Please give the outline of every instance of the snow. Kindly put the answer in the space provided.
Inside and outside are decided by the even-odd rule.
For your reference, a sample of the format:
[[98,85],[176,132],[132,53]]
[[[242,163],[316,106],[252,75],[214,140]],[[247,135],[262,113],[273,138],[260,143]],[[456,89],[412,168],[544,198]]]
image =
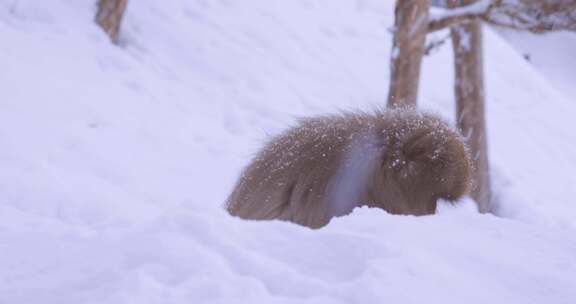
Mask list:
[[576,67],[576,34],[573,32],[554,32],[537,34],[498,27],[496,29],[500,35],[510,42],[513,47],[524,55],[526,60],[550,82],[552,86],[558,90],[570,100],[576,99],[576,88],[571,80],[572,75],[571,73]]
[[[574,164],[576,136],[571,127],[576,107],[560,89],[571,84],[571,78],[551,78],[524,59],[521,53],[491,29],[485,29],[485,66],[490,155],[497,215],[478,215],[467,198],[457,206],[442,204],[438,215],[422,217],[395,216],[363,207],[317,231],[282,221],[252,222],[229,217],[221,207],[240,171],[265,140],[292,125],[298,116],[382,107],[387,97],[393,1],[365,0],[255,0],[248,2],[198,0],[130,1],[119,47],[112,46],[103,32],[92,22],[95,11],[94,0],[0,1],[0,83],[4,84],[0,97],[0,303],[380,303],[384,301],[406,303],[575,303],[576,221]],[[424,61],[420,92],[422,106],[453,118],[451,50],[446,46]]]
[[429,20],[432,21],[437,21],[441,19],[459,16],[468,15],[472,15],[481,14],[487,11],[493,1],[489,0],[480,0],[474,2],[471,4],[460,7],[452,8],[444,8],[435,6],[431,6]]
[[351,216],[340,219],[325,229],[315,231],[280,222],[258,223],[211,216],[186,208],[172,211],[169,215],[135,226],[89,231],[76,227],[65,226],[57,222],[46,224],[39,239],[37,226],[2,233],[3,244],[9,244],[0,262],[5,270],[0,292],[5,303],[311,303],[376,303],[387,299],[417,304],[426,301],[457,303],[515,302],[530,303],[547,303],[551,298],[556,303],[569,303],[573,300],[574,244],[565,241],[570,236],[558,231],[541,229],[509,220],[475,214],[472,208],[445,209],[437,216],[417,218],[392,216],[378,210],[360,209]]
[[460,37],[460,39],[459,46],[464,50],[470,50],[472,42],[472,38],[470,32],[465,30],[463,27],[458,27],[454,30],[457,31]]

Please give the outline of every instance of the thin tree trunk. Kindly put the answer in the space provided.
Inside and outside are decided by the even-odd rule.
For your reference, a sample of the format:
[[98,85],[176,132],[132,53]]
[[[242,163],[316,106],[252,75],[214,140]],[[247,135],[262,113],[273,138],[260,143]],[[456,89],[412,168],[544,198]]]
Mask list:
[[388,107],[416,107],[417,102],[418,86],[421,62],[425,47],[425,40],[428,27],[428,15],[429,7],[428,0],[397,0],[395,12],[395,20],[393,44],[391,55],[391,68],[390,83],[388,99]]
[[99,0],[98,5],[98,9],[96,17],[96,21],[108,35],[113,43],[117,44],[120,27],[123,15],[127,5],[127,0]]
[[[457,109],[457,125],[467,140],[474,163],[473,179],[474,183],[471,193],[472,198],[477,202],[479,211],[483,213],[489,212],[491,208],[491,192],[486,132],[484,91],[482,49],[482,29],[478,20],[451,28],[455,62],[455,93]],[[451,6],[465,5],[474,2],[469,0],[451,0],[447,3]]]

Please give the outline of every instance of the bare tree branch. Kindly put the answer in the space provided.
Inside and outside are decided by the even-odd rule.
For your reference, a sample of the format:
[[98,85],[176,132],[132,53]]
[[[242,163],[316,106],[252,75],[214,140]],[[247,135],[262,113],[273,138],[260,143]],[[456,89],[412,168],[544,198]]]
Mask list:
[[437,14],[432,14],[429,22],[428,31],[431,32],[461,24],[472,22],[479,19],[494,25],[539,33],[544,32],[565,30],[570,31],[576,31],[576,0],[481,0],[463,7],[451,9],[437,9]]
[[430,21],[428,27],[428,32],[432,32],[440,30],[447,28],[481,19],[482,14],[467,14],[463,15],[455,15],[451,16],[433,20]]
[[431,32],[450,27],[459,24],[470,22],[476,20],[489,13],[490,9],[495,3],[491,0],[479,0],[470,4],[454,8],[435,8],[430,12],[429,27],[428,31]]
[[576,0],[499,0],[495,2],[492,10],[482,18],[487,22],[495,25],[507,27],[539,33],[544,32],[565,30],[570,31],[576,31]]

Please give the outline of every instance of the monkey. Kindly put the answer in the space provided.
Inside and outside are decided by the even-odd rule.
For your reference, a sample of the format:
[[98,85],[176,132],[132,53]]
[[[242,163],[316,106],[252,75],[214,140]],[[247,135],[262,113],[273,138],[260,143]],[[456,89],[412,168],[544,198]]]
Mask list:
[[400,108],[367,112],[351,111],[300,119],[296,126],[270,139],[246,167],[225,203],[228,213],[244,219],[261,220],[279,219],[292,222],[314,229],[327,225],[332,218],[349,214],[356,207],[364,206],[380,208],[391,214],[406,215],[427,215],[435,213],[438,198],[453,202],[469,192],[471,185],[471,160],[464,140],[459,133],[436,115],[411,109]]

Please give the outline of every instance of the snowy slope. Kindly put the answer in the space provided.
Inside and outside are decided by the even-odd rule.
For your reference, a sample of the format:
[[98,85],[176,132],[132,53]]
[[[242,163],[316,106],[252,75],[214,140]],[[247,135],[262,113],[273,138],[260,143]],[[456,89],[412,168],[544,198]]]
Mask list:
[[[465,200],[459,209],[444,205],[437,216],[422,217],[394,216],[364,207],[316,232],[284,222],[249,222],[231,218],[220,207],[242,167],[268,134],[274,134],[293,124],[295,117],[352,108],[367,109],[384,105],[387,87],[392,1],[369,0],[252,0],[248,2],[205,0],[130,1],[119,48],[109,44],[105,35],[91,22],[96,8],[91,0],[0,1],[0,84],[0,167],[0,303],[380,303],[387,301],[406,303],[574,303],[576,279],[576,208],[573,203],[576,136],[571,132],[576,103],[568,101],[508,43],[488,29],[485,33],[489,136],[498,216],[475,214],[472,203]],[[453,117],[451,50],[447,46],[425,60],[421,92],[422,106]]]
[[495,28],[497,32],[513,45],[515,49],[522,53],[528,61],[552,83],[554,87],[558,89],[572,101],[576,100],[576,87],[574,83],[572,71],[576,70],[576,33],[572,32],[553,32],[541,34],[536,34],[504,28]]

